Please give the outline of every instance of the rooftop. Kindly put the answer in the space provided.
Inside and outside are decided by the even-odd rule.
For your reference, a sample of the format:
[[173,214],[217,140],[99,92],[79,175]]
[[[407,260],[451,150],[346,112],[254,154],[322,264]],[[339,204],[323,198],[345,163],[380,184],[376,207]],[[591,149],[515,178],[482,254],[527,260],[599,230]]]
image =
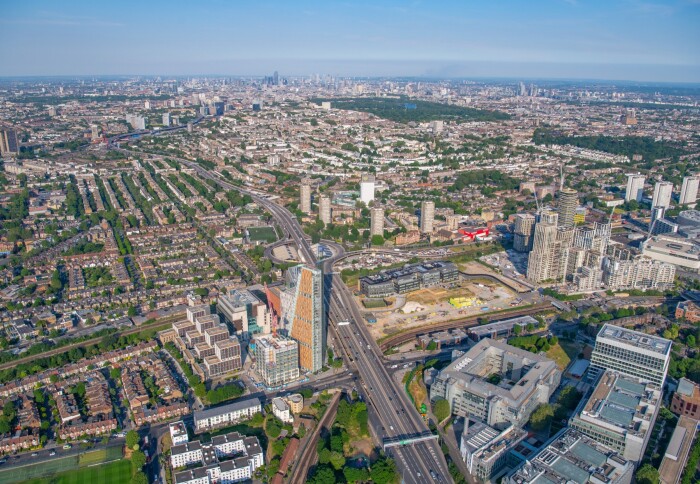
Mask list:
[[241,399],[229,404],[194,412],[194,422],[208,418],[235,411],[247,409],[252,407],[261,406],[261,402],[259,398],[251,398],[247,399]]
[[642,348],[663,355],[669,355],[671,348],[671,341],[666,339],[616,326],[609,324],[605,324],[598,334],[598,338],[602,337],[633,346],[637,348]]
[[607,371],[603,374],[588,400],[584,403],[583,408],[577,418],[590,422],[598,422],[621,433],[629,432],[642,435],[649,429],[651,422],[651,417],[659,403],[661,393],[659,388],[655,385],[611,371]]
[[619,456],[615,452],[573,429],[565,428],[543,449],[511,474],[510,481],[525,484],[574,483],[583,484],[594,481],[615,483],[622,481],[623,477],[631,478],[632,464]]
[[[477,393],[488,397],[495,396],[508,399],[515,403],[527,397],[535,386],[546,379],[554,372],[558,371],[555,362],[546,357],[529,352],[486,337],[440,372],[440,378],[450,378],[469,388],[470,392]],[[497,384],[489,383],[486,379],[495,373],[504,376]],[[503,375],[503,368],[511,366],[512,381],[508,375]],[[513,365],[506,365],[505,360]]]

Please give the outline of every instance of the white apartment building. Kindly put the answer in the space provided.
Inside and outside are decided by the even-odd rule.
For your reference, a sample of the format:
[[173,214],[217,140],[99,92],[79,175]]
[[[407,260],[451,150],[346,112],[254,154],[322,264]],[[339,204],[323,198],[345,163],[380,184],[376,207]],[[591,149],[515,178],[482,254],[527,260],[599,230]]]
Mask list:
[[628,174],[627,177],[628,177],[625,196],[625,202],[628,202],[632,200],[639,202],[642,200],[644,184],[645,184],[645,178],[643,175],[635,174]]
[[652,200],[652,207],[663,207],[664,209],[668,209],[670,205],[673,188],[673,184],[670,182],[662,181],[656,183],[654,189]]
[[273,414],[283,422],[286,423],[293,423],[294,419],[291,413],[290,407],[286,401],[279,397],[277,397],[272,400],[272,408]]
[[262,402],[257,398],[250,398],[252,399],[239,400],[227,405],[198,411],[193,413],[194,423],[196,432],[201,432],[227,425],[231,425],[250,418],[257,413],[262,413]]
[[679,204],[683,205],[692,204],[696,203],[697,200],[698,190],[700,186],[700,176],[696,175],[694,176],[688,176],[684,177],[680,194],[679,200]]

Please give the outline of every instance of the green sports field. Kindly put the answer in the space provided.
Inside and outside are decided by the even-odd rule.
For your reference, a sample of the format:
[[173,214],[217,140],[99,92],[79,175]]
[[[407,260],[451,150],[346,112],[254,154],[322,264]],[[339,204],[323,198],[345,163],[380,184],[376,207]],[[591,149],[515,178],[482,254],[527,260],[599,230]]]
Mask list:
[[[81,454],[62,458],[51,459],[33,464],[17,467],[0,468],[0,484],[13,484],[23,482],[48,483],[54,484],[58,482],[91,484],[111,481],[99,480],[102,472],[107,478],[112,478],[114,473],[122,471],[115,464],[122,462],[128,463],[125,467],[127,476],[124,482],[128,481],[130,472],[129,462],[120,460],[122,456],[121,446],[114,446],[108,448],[85,452]],[[107,464],[99,465],[104,462],[111,462]],[[69,480],[55,480],[60,478]]]
[[251,241],[264,241],[268,243],[276,242],[277,238],[277,234],[273,226],[261,226],[259,227],[252,227],[248,228],[249,235]]
[[83,468],[65,472],[48,477],[26,481],[32,484],[128,484],[131,479],[131,463],[127,460],[119,460],[110,463]]

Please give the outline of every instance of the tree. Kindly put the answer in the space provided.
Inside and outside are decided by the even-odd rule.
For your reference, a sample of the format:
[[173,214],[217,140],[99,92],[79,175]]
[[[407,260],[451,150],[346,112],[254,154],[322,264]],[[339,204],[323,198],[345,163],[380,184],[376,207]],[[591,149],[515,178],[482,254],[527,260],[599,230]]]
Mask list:
[[446,399],[440,398],[433,403],[433,412],[439,422],[441,422],[450,416],[451,410],[450,412],[450,407],[449,403]]
[[130,484],[148,484],[148,479],[145,473],[141,471],[138,471],[133,475],[131,479]]
[[136,473],[140,471],[142,467],[146,464],[146,458],[144,453],[140,450],[136,450],[132,453],[131,460],[132,468],[132,472]]
[[134,306],[130,306],[128,309],[127,315],[130,317],[133,317],[137,315],[137,310]]
[[554,410],[552,406],[548,404],[540,404],[535,410],[532,414],[529,421],[530,425],[533,430],[540,431],[548,428],[554,415]]
[[327,448],[324,447],[319,453],[319,463],[322,464],[327,464],[330,462],[331,456],[331,451]]
[[282,426],[281,422],[276,418],[272,418],[267,421],[266,426],[266,433],[270,438],[275,439],[281,434]]
[[573,386],[569,385],[562,389],[558,397],[557,402],[564,407],[571,410],[575,408],[578,404],[582,396],[580,392]]
[[345,465],[346,460],[342,452],[332,451],[330,457],[330,463],[336,471],[343,469]]
[[380,458],[371,466],[370,477],[375,484],[386,484],[394,481],[396,477],[396,470],[394,461],[387,458]]
[[379,246],[384,244],[385,241],[383,236],[376,234],[378,235],[373,235],[371,238],[371,244]]
[[358,469],[350,467],[346,467],[343,469],[343,473],[348,483],[360,482],[364,482],[369,478],[369,474],[366,468],[362,468]]
[[691,334],[692,335],[688,335],[686,339],[686,344],[691,348],[696,346],[696,340],[695,336]]
[[517,336],[519,336],[522,332],[522,326],[516,324],[513,328],[513,333]]
[[647,463],[640,467],[635,475],[636,481],[639,484],[659,484],[660,480],[659,472],[655,467],[648,463]]
[[132,448],[136,445],[138,445],[140,438],[138,434],[135,430],[129,430],[126,435],[126,443],[127,447]]
[[335,482],[335,474],[332,468],[327,465],[319,465],[316,470],[312,477],[307,481],[310,484],[325,484]]

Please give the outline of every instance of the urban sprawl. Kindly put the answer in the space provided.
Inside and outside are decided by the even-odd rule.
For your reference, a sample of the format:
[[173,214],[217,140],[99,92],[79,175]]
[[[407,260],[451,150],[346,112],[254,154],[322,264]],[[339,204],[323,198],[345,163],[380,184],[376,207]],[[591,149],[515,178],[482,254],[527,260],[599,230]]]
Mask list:
[[528,484],[555,483],[692,483],[700,477],[700,409],[700,90],[603,82],[458,81],[284,76],[276,73],[260,78],[148,77],[0,80],[0,482],[231,483],[432,482]]

